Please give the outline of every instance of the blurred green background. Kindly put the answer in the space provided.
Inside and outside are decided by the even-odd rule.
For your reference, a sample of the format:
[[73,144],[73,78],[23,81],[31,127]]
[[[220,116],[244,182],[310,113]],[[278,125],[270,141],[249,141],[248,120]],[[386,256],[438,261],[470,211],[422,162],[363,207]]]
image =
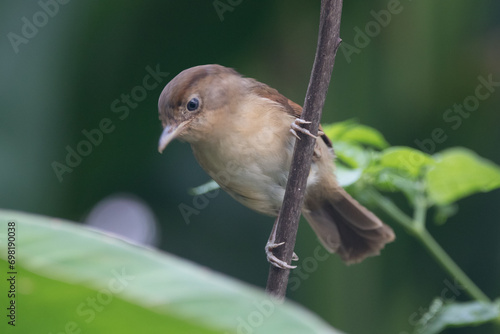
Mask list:
[[[156,233],[143,240],[159,248],[257,286],[265,287],[269,267],[263,251],[274,219],[252,212],[221,192],[206,203],[194,203],[186,189],[208,182],[208,177],[197,164],[188,145],[176,142],[161,155],[156,150],[161,127],[157,114],[157,100],[164,85],[183,69],[201,64],[216,63],[235,68],[240,73],[266,83],[297,103],[303,103],[315,52],[320,1],[232,1],[228,11],[218,14],[212,1],[83,1],[62,1],[48,10],[52,15],[36,15],[44,8],[37,2],[3,1],[0,7],[2,40],[0,46],[1,89],[0,140],[0,207],[89,222],[89,215],[101,200],[126,196],[145,210]],[[500,2],[492,0],[468,1],[421,1],[396,1],[344,2],[341,32],[345,47],[338,52],[329,93],[323,113],[323,124],[354,118],[381,131],[391,144],[418,147],[416,143],[430,137],[434,129],[442,128],[447,136],[443,143],[435,143],[435,151],[454,146],[465,146],[500,165],[500,87],[493,87],[491,94],[458,123],[443,119],[446,110],[474,95],[480,76],[500,83]],[[451,280],[417,242],[392,223],[398,238],[380,256],[348,268],[334,255],[300,278],[300,283],[288,296],[313,311],[336,327],[349,333],[411,333],[416,316],[424,311],[434,297],[442,294]],[[499,190],[461,200],[459,213],[442,226],[429,226],[431,233],[490,298],[500,296]],[[60,180],[54,171],[54,161],[66,165],[67,145],[74,150],[85,137],[82,131],[97,129],[104,118],[110,119],[112,128],[70,172],[63,173]],[[303,259],[313,256],[318,243],[311,229],[302,220],[295,252]],[[150,67],[170,74],[158,77],[159,85],[149,90],[141,87]],[[495,333],[491,324],[474,329],[449,330],[445,333]],[[199,209],[185,221],[178,207],[181,203]],[[118,102],[124,95],[131,95],[132,103]],[[469,300],[461,291],[454,296],[459,300]],[[379,14],[389,8],[394,12],[387,17]],[[348,46],[357,47],[354,53],[345,53]],[[25,20],[39,24],[30,29]],[[116,114],[116,105],[125,108]]]

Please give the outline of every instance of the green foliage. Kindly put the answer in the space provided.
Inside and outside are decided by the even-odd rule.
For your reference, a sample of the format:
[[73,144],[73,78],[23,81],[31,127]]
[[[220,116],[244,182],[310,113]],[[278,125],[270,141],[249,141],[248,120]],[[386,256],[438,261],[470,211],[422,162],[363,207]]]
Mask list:
[[[465,148],[451,148],[432,156],[409,147],[388,147],[379,133],[352,121],[347,121],[337,125],[327,126],[325,132],[333,141],[337,157],[337,164],[347,166],[338,170],[337,176],[341,184],[347,184],[343,180],[346,176],[355,171],[359,179],[349,188],[361,200],[366,200],[379,207],[404,227],[423,244],[450,275],[460,282],[469,295],[478,301],[467,303],[444,303],[439,299],[432,304],[429,311],[422,319],[415,333],[430,334],[438,333],[449,326],[459,327],[479,324],[500,318],[499,304],[491,301],[467,276],[453,261],[425,229],[426,211],[435,206],[435,223],[443,223],[458,210],[456,201],[479,192],[485,192],[500,188],[500,167]],[[393,203],[390,198],[380,192],[401,192],[407,199],[414,212],[412,217],[408,216]],[[360,134],[358,140],[354,134]]]
[[[353,120],[325,126],[325,132],[333,141],[338,162],[352,169],[342,169],[338,176],[340,182],[344,184],[352,184],[352,182],[345,182],[341,179],[355,168],[357,174],[363,183],[363,187],[370,185],[382,191],[403,192],[412,203],[419,188],[424,190],[427,203],[442,206],[447,206],[465,197],[478,192],[490,191],[500,187],[500,167],[465,148],[452,148],[431,156],[414,148],[393,146],[389,148],[386,141],[379,132],[366,126],[357,124]],[[358,175],[361,168],[363,175]]]
[[[93,230],[66,221],[16,212],[0,210],[0,221],[14,221],[19,235],[16,269],[18,273],[17,290],[18,322],[12,333],[55,333],[64,332],[67,325],[75,332],[96,333],[135,333],[139,332],[156,333],[234,333],[238,331],[257,333],[339,333],[310,312],[291,302],[282,303],[271,299],[260,290],[168,254],[128,243]],[[7,269],[6,252],[1,252],[0,266]],[[5,249],[7,235],[0,233],[0,245]],[[2,305],[8,305],[3,298]]]
[[327,136],[340,142],[344,142],[354,144],[361,144],[371,146],[380,149],[388,148],[388,143],[380,132],[370,127],[359,124],[353,120],[349,120],[347,121],[341,122],[324,126],[323,130]]

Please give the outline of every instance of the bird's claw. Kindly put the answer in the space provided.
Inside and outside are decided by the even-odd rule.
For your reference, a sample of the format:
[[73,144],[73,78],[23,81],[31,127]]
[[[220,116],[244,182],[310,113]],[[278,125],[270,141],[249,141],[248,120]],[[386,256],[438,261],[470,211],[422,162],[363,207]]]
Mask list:
[[[310,131],[302,127],[303,124],[308,124],[312,123],[310,121],[306,121],[302,119],[298,118],[297,117],[291,125],[291,127],[290,131],[294,136],[300,140],[301,138],[298,136],[297,131],[309,136],[317,140],[317,136],[313,135]],[[320,135],[324,134],[321,130],[317,133]]]
[[[276,243],[269,241],[266,245],[265,250],[268,262],[269,262],[274,266],[281,269],[294,269],[298,266],[293,266],[288,264],[284,261],[279,259],[274,255],[272,251],[276,248],[285,244],[285,242],[277,243]],[[296,261],[298,260],[298,256],[294,253],[293,252],[292,261]]]

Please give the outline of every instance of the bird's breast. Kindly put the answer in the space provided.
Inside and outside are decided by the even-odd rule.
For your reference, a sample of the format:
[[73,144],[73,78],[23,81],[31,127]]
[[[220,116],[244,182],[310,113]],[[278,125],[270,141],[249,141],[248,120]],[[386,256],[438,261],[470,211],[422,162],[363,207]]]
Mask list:
[[278,214],[284,195],[295,139],[289,131],[293,117],[281,111],[277,112],[270,107],[263,107],[256,110],[246,110],[242,108],[237,114],[227,115],[224,120],[220,122],[221,127],[215,126],[212,130],[218,132],[211,135],[211,140],[201,141],[192,144],[193,151],[199,163],[216,182],[234,198],[248,207],[262,213],[274,216]]

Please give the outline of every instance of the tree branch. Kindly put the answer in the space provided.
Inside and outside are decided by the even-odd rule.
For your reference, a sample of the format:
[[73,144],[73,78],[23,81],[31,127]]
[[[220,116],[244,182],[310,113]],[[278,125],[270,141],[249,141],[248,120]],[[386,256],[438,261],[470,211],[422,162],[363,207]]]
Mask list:
[[[311,122],[309,129],[313,134],[317,134],[323,107],[330,81],[335,59],[336,52],[341,41],[339,36],[342,6],[342,0],[322,0],[317,48],[313,67],[301,118]],[[276,243],[285,242],[283,246],[275,249],[274,254],[279,258],[291,263],[306,185],[311,163],[315,142],[313,138],[301,135],[301,140],[296,141],[292,162],[283,203],[278,217],[276,237]],[[280,269],[271,265],[269,273],[266,291],[275,297],[284,298],[288,282],[289,270]]]

